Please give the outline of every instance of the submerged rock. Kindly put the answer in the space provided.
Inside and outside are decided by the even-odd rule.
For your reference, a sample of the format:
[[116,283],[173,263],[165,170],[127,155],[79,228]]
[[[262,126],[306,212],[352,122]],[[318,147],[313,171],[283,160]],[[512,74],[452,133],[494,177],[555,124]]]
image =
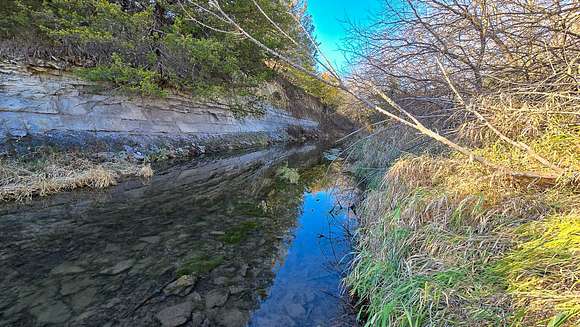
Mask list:
[[259,317],[255,319],[254,324],[254,325],[259,326],[278,326],[291,327],[296,326],[296,324],[290,317],[283,315],[272,314],[266,317]]
[[173,295],[184,296],[190,293],[197,279],[196,275],[184,275],[179,278],[165,287],[164,292],[167,295]]
[[71,301],[71,305],[73,306],[74,310],[78,312],[88,306],[88,305],[94,301],[95,296],[97,292],[96,288],[92,287],[72,296]]
[[65,262],[61,264],[52,269],[50,273],[53,274],[71,274],[80,273],[85,271],[86,270],[69,262]]
[[43,324],[61,324],[67,321],[71,316],[71,312],[69,308],[62,302],[58,301],[51,304],[38,306],[32,309],[31,313],[36,316],[38,323]]
[[150,244],[155,244],[160,242],[161,238],[160,236],[147,236],[149,237],[144,237],[140,238],[140,240]]
[[108,243],[110,244],[107,244],[104,251],[107,253],[115,253],[121,251],[121,249],[120,245],[116,244]]
[[[218,230],[224,226],[236,226],[249,218],[244,213],[228,211],[255,200],[247,193],[247,182],[259,176],[267,176],[274,171],[261,163],[281,157],[279,151],[263,150],[272,155],[250,154],[258,163],[238,170],[232,170],[241,160],[237,157],[219,165],[202,162],[189,171],[180,166],[157,178],[153,186],[131,181],[102,198],[92,193],[75,195],[70,205],[68,197],[57,198],[59,206],[46,208],[39,203],[38,212],[24,211],[26,215],[52,218],[41,221],[47,225],[38,231],[62,231],[62,237],[52,238],[37,249],[17,252],[21,258],[6,259],[10,267],[26,262],[31,264],[20,270],[27,274],[13,279],[5,278],[0,285],[5,292],[0,297],[0,319],[11,319],[7,326],[59,326],[104,325],[109,321],[111,326],[198,326],[204,324],[209,327],[242,326],[246,324],[252,310],[256,309],[260,301],[258,294],[265,296],[276,275],[271,263],[279,254],[282,265],[286,253],[278,254],[275,249],[274,235],[288,233],[293,229],[299,202],[293,203],[290,211],[284,205],[284,215],[253,219],[265,228],[249,234],[244,242],[216,250],[220,238],[209,234],[225,235]],[[300,298],[301,308],[272,310],[266,313],[275,317],[268,326],[288,326],[293,320],[304,321],[309,318],[293,317],[306,308],[307,313],[312,306]],[[0,252],[10,248],[17,241],[36,245],[25,229],[0,248]],[[272,180],[259,184],[265,185],[258,198],[265,196],[276,186]],[[55,254],[46,260],[35,262],[47,248],[55,249]],[[71,208],[75,210],[73,224],[63,222]],[[7,219],[3,219],[0,230],[13,233]],[[224,206],[222,194],[233,199],[232,206]],[[209,186],[215,200],[208,200],[204,192]],[[136,253],[131,248],[142,243],[146,250]],[[19,212],[11,215],[16,223],[23,220]],[[54,306],[54,316],[47,312],[49,306]],[[4,269],[5,277],[14,273],[9,269]],[[185,265],[183,277],[177,270]],[[53,274],[46,274],[53,268]],[[258,246],[263,241],[266,246]]]
[[228,283],[229,279],[225,277],[222,276],[214,278],[213,283],[217,285],[224,285]]
[[205,319],[205,317],[203,313],[197,312],[193,312],[191,318],[191,325],[195,327],[201,326],[203,323]]
[[94,284],[94,281],[90,279],[86,278],[87,279],[75,279],[63,282],[61,286],[60,293],[64,296],[65,296],[77,293],[86,288]]
[[129,260],[125,260],[118,263],[114,266],[103,270],[99,273],[106,275],[116,275],[126,271],[130,269],[133,265],[135,261],[136,260],[130,259]]
[[239,294],[245,291],[246,289],[242,287],[236,286],[232,286],[229,288],[230,294],[234,295]]
[[294,318],[297,318],[305,316],[306,312],[305,308],[300,304],[298,303],[288,303],[286,307],[287,314]]
[[216,307],[222,306],[227,302],[229,295],[229,291],[225,290],[215,289],[216,290],[212,290],[207,294],[206,299],[206,308],[210,309]]
[[245,277],[247,273],[249,266],[247,264],[243,264],[240,266],[239,273],[242,277]]
[[141,251],[146,248],[148,244],[146,243],[139,243],[132,247],[132,250],[137,251]]
[[163,326],[169,327],[173,327],[181,325],[188,321],[191,315],[193,306],[191,302],[185,302],[180,304],[169,307],[162,310],[157,314],[157,318]]
[[232,309],[221,313],[218,317],[217,321],[223,326],[228,327],[242,327],[246,326],[249,318],[249,314],[247,312],[243,312],[237,309]]
[[186,297],[186,300],[194,304],[194,308],[201,308],[202,306],[200,305],[202,301],[202,298],[200,294],[196,292],[193,292]]

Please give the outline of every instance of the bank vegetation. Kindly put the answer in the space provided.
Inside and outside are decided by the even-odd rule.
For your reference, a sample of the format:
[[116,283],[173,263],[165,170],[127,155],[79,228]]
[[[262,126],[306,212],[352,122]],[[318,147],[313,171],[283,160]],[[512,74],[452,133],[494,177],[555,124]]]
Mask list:
[[[360,317],[369,326],[576,326],[580,324],[580,129],[580,4],[576,1],[554,0],[512,0],[496,1],[474,0],[409,0],[385,3],[373,27],[352,27],[351,51],[356,59],[347,78],[338,72],[320,51],[301,15],[301,6],[280,7],[271,12],[268,1],[176,1],[187,21],[201,33],[235,40],[235,44],[264,55],[266,65],[294,73],[294,79],[307,81],[313,91],[323,91],[345,111],[365,122],[368,127],[351,136],[347,154],[354,163],[352,168],[368,191],[357,211],[360,219],[355,260],[345,282],[360,310]],[[235,10],[241,3],[245,6],[245,17]],[[317,75],[315,66],[327,71]]]
[[385,101],[384,93],[425,126],[462,147],[457,149],[401,123],[389,123],[376,128],[353,145],[354,170],[369,189],[359,211],[361,227],[358,234],[357,255],[346,283],[360,307],[367,326],[580,326],[580,82],[580,5],[571,1],[425,1],[407,1],[401,6],[385,8],[373,31],[352,28],[359,46],[352,49],[362,58],[355,79],[376,86],[375,96]]

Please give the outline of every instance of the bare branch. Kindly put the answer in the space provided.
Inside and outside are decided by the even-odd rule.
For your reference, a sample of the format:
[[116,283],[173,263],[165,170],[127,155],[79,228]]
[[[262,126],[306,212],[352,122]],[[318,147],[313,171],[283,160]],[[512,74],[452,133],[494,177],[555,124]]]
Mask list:
[[507,143],[519,149],[527,152],[530,156],[543,165],[551,169],[559,174],[563,174],[564,170],[558,166],[552,163],[535,152],[531,147],[524,143],[513,140],[500,131],[494,126],[482,115],[477,111],[470,105],[467,105],[449,78],[442,64],[437,59],[437,62],[441,70],[441,71],[449,85],[452,90],[456,95],[461,105],[465,107],[468,111],[472,113],[479,119],[501,139]]
[[[285,55],[267,46],[246,30],[224,11],[217,0],[209,0],[210,7],[216,10],[215,14],[219,16],[240,34],[263,50],[294,68],[327,85],[340,89],[359,101],[367,107],[382,114],[395,121],[411,128],[441,143],[490,169],[506,174],[515,178],[538,180],[544,183],[553,184],[564,174],[564,170],[535,153],[528,145],[513,140],[497,129],[483,116],[468,106],[466,101],[455,87],[439,60],[428,62],[429,66],[422,62],[414,62],[416,74],[424,74],[429,71],[434,73],[438,67],[442,70],[445,80],[456,96],[461,105],[469,109],[495,133],[503,140],[513,146],[523,150],[539,162],[553,170],[556,173],[528,172],[514,171],[502,165],[496,164],[481,156],[477,155],[470,149],[454,142],[434,130],[427,127],[410,112],[398,104],[395,100],[380,89],[377,84],[371,81],[374,76],[370,78],[363,78],[364,82],[358,84],[368,87],[364,89],[377,96],[398,112],[394,113],[374,103],[361,94],[360,90],[355,90],[352,84],[345,82],[336,72],[331,62],[324,55],[298,19],[290,13],[305,32],[310,41],[324,59],[329,72],[336,78],[336,83],[326,80]],[[455,47],[461,55],[452,54],[447,44],[448,40],[441,38],[436,42],[443,44],[443,52],[439,46],[431,48],[431,44],[418,42],[408,43],[407,38],[399,39],[385,36],[388,42],[395,42],[391,49],[399,49],[396,44],[400,44],[404,40],[403,46],[415,52],[409,53],[405,60],[414,60],[424,58],[424,56],[444,53],[454,60],[455,66],[462,72],[466,71],[461,65],[466,66],[474,71],[475,76],[481,76],[479,69],[471,64],[470,50],[475,42],[486,42],[483,38],[487,28],[482,21],[470,16],[467,8],[457,3],[455,9],[448,8],[446,4],[433,0],[429,0],[436,5],[444,6],[453,13],[457,14],[459,21],[466,18],[469,25],[477,25],[477,32],[463,44]],[[428,23],[421,18],[419,13],[413,6],[415,19],[420,19],[420,25],[430,29],[430,34],[439,38],[436,29],[446,25],[446,21],[439,22],[435,19]],[[280,33],[295,45],[300,46],[297,42],[280,28],[254,0],[259,11],[276,29]],[[484,61],[483,56],[487,49],[482,45],[476,55],[480,63]],[[451,26],[452,30],[464,28],[461,24],[457,26]],[[400,57],[386,58],[397,62]],[[381,55],[392,55],[388,52],[380,52]],[[404,15],[400,15],[401,20],[407,19]],[[375,76],[380,81],[382,76]]]

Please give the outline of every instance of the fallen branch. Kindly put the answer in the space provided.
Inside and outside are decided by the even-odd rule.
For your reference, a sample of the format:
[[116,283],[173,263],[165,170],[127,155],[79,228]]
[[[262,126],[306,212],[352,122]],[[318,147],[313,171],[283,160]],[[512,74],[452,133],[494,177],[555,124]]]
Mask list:
[[519,149],[527,152],[530,156],[543,165],[551,169],[555,172],[560,175],[564,175],[564,169],[552,163],[546,159],[541,156],[525,143],[516,141],[510,138],[506,135],[500,131],[483,116],[470,105],[465,102],[460,94],[454,86],[440,61],[437,58],[437,63],[442,72],[445,79],[448,84],[462,106],[472,113],[479,119],[501,139],[507,143]]

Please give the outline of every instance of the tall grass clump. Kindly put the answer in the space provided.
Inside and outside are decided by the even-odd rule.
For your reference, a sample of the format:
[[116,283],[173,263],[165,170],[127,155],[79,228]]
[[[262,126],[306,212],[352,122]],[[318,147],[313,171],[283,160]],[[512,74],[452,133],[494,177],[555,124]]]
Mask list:
[[121,177],[128,176],[137,176],[148,178],[152,176],[153,172],[149,164],[142,165],[128,161],[121,157],[103,161],[96,160],[83,153],[55,151],[48,149],[40,149],[27,155],[14,158],[0,158],[0,201],[22,201],[37,196],[45,196],[64,191],[87,187],[95,189],[105,188],[116,184]]
[[495,263],[491,270],[500,276],[508,293],[513,294],[514,305],[518,310],[515,315],[514,324],[519,325],[531,325],[535,323],[547,324],[551,326],[559,326],[566,323],[580,325],[580,288],[578,275],[580,267],[580,215],[577,211],[563,215],[552,215],[541,221],[533,221],[522,225],[515,230],[516,244],[513,249]]
[[356,257],[346,283],[360,306],[361,317],[366,318],[367,326],[482,325],[495,326],[499,325],[546,326],[552,321],[561,321],[559,325],[574,326],[578,323],[578,301],[580,293],[580,267],[578,243],[580,239],[579,195],[563,187],[556,189],[530,189],[514,183],[504,177],[487,175],[478,165],[451,157],[407,156],[397,161],[386,173],[379,187],[368,192],[359,209],[360,227],[357,237]]

